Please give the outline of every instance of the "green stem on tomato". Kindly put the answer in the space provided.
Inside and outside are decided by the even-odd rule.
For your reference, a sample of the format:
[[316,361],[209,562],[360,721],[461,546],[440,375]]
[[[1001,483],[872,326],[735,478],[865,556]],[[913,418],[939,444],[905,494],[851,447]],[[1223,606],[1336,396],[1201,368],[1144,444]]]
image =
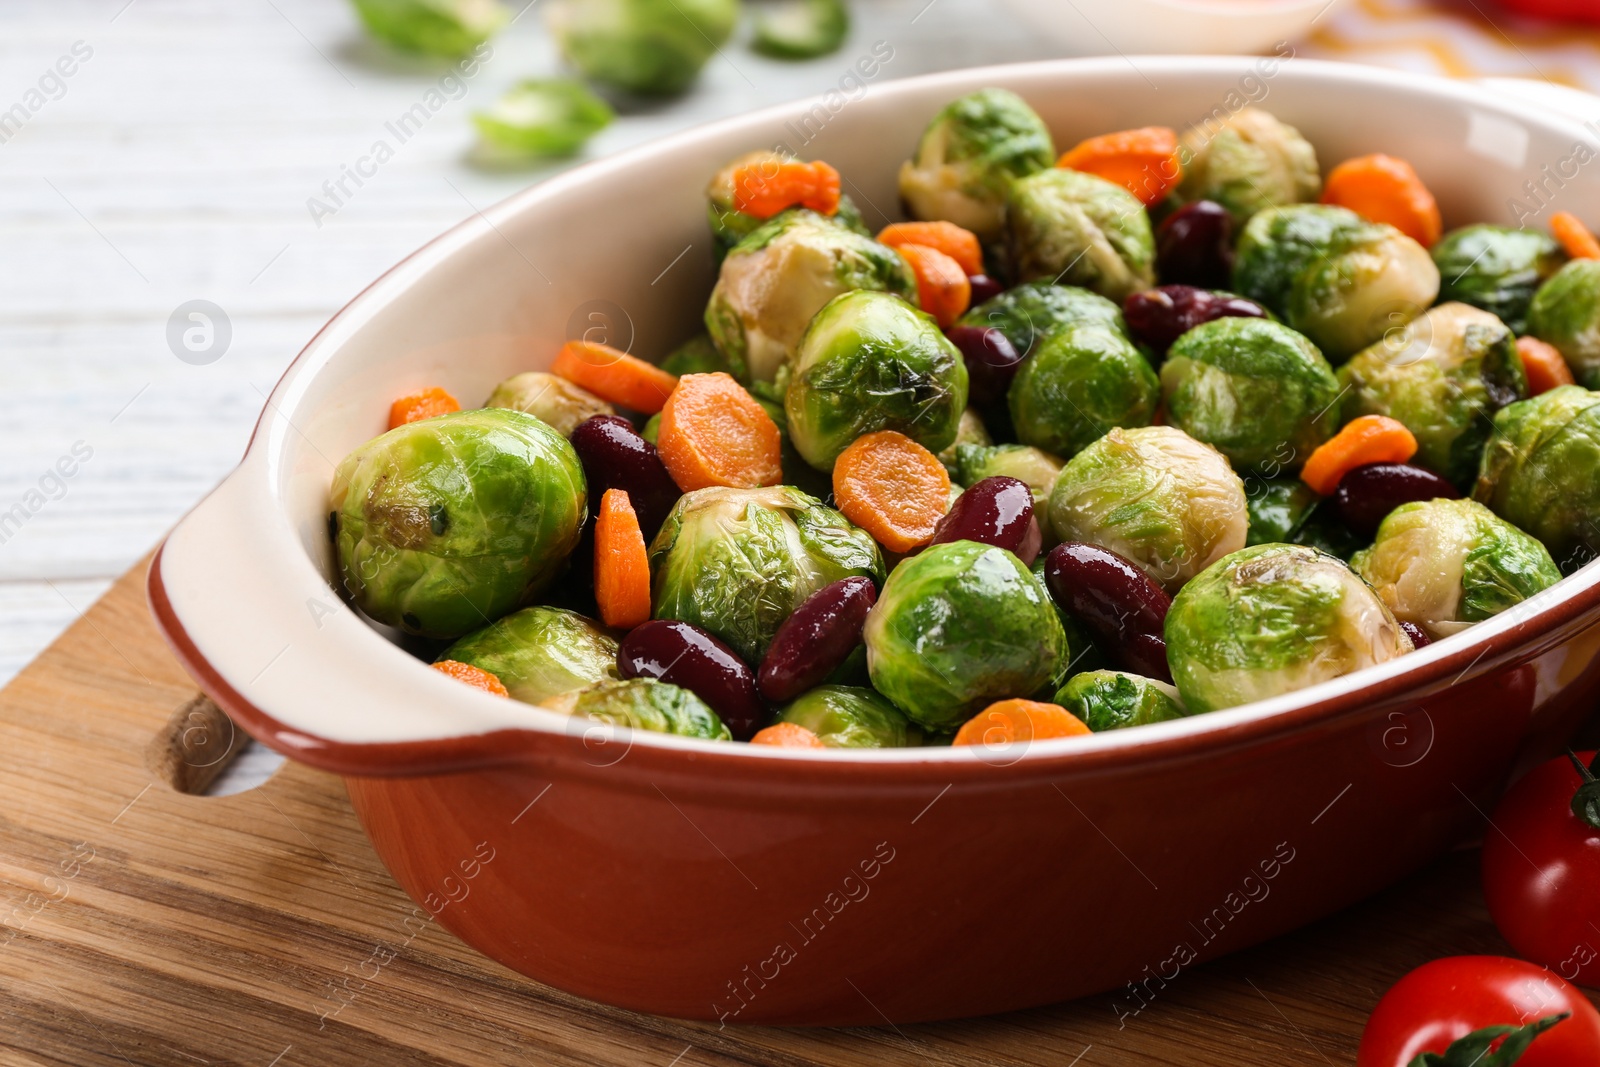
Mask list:
[[[1497,1025],[1476,1030],[1452,1043],[1444,1053],[1423,1052],[1413,1059],[1406,1067],[1509,1067],[1516,1062],[1539,1035],[1569,1017],[1570,1013],[1562,1013],[1542,1018],[1524,1026]],[[1491,1053],[1489,1048],[1500,1038],[1504,1038],[1499,1048]]]
[[1566,751],[1582,781],[1571,802],[1571,809],[1577,817],[1593,828],[1600,829],[1600,778],[1596,776],[1600,769],[1600,754],[1597,754],[1593,766],[1586,766],[1570,748]]

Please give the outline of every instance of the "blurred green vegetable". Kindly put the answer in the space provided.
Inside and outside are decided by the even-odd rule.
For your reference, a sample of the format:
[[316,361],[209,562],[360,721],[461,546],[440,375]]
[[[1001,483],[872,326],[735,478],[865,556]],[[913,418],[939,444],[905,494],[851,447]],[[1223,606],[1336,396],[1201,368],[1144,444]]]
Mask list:
[[549,702],[551,709],[612,725],[707,740],[732,741],[731,733],[715,712],[691,691],[652,678],[604,681]]
[[506,687],[511,697],[529,704],[541,704],[553,697],[617,677],[616,660],[619,643],[595,622],[569,610],[544,606],[523,608],[453,643],[436,658],[469,664],[495,675]]
[[1002,476],[1014,477],[1028,485],[1033,496],[1035,517],[1040,527],[1044,548],[1052,547],[1058,541],[1048,515],[1049,496],[1065,463],[1061,459],[1036,447],[1012,444],[989,446],[966,444],[956,446],[955,482],[964,486],[971,486],[987,477]]
[[1528,312],[1528,332],[1558,349],[1571,369],[1577,383],[1587,388],[1600,387],[1600,260],[1576,259],[1566,264],[1538,289],[1533,298]]
[[779,711],[776,721],[794,723],[810,730],[829,747],[872,748],[899,748],[920,743],[920,731],[910,724],[905,715],[872,689],[840,685],[822,685],[805,693]]
[[1503,408],[1494,416],[1494,431],[1483,452],[1474,498],[1514,525],[1541,540],[1564,574],[1570,573],[1600,553],[1600,395],[1577,386],[1562,386]]
[[1528,308],[1536,290],[1560,268],[1566,257],[1554,239],[1542,230],[1515,229],[1487,224],[1474,224],[1449,232],[1432,248],[1431,255],[1441,275],[1440,302],[1460,301],[1497,315],[1515,334],[1525,333]]
[[686,89],[709,59],[729,37],[741,12],[738,0],[554,0],[547,9],[548,22],[567,59],[589,78],[641,94],[672,94]]
[[1020,282],[1043,278],[1084,287],[1119,302],[1133,292],[1154,286],[1154,241],[1149,218],[1142,203],[1123,187],[1081,171],[1051,168],[1012,183],[1006,206],[1006,247],[1011,274]]
[[984,447],[992,444],[992,439],[982,419],[973,408],[969,407],[963,411],[958,423],[956,436],[949,446],[937,453],[937,457],[945,467],[954,485],[966,485],[971,483],[961,482],[957,458],[961,447]]
[[1053,334],[1078,325],[1096,324],[1104,326],[1125,337],[1129,336],[1120,305],[1085,288],[1060,285],[1044,279],[1017,285],[970,309],[958,321],[959,325],[998,328],[1020,356],[1027,356],[1039,341]]
[[1215,127],[1208,122],[1190,129],[1182,138],[1183,176],[1175,196],[1182,204],[1205,199],[1222,204],[1240,226],[1262,209],[1316,200],[1322,185],[1314,149],[1297,130],[1258,108],[1243,108]]
[[1072,712],[1095,733],[1185,717],[1185,713],[1176,689],[1166,683],[1136,675],[1112,670],[1096,670],[1074,674],[1055,695],[1054,702]]
[[850,29],[849,11],[843,0],[783,0],[770,9],[762,8],[756,16],[751,47],[757,52],[778,58],[791,59],[808,59],[830,54],[842,45]]
[[1160,400],[1160,384],[1153,369],[1131,341],[1107,327],[1094,324],[1062,329],[1047,336],[1021,367],[1008,390],[1008,407],[1017,440],[1069,458],[1114,427],[1138,427],[1150,424]]
[[496,0],[351,0],[366,29],[376,38],[404,50],[448,57],[463,56],[498,31],[508,18],[507,10]]
[[[741,168],[758,165],[775,167],[790,157],[768,150],[756,150],[732,159],[716,172],[707,186],[707,214],[714,241],[716,258],[719,262],[733,246],[766,221],[750,214],[735,209],[734,175]],[[829,217],[832,221],[864,237],[872,237],[858,209],[846,194],[842,194],[836,214]]]
[[513,409],[535,416],[565,436],[569,436],[578,424],[596,415],[616,415],[616,408],[586,390],[556,375],[543,372],[524,372],[500,383],[485,402],[485,407]]
[[529,79],[518,83],[508,90],[487,110],[473,113],[473,120],[484,139],[502,150],[533,156],[555,156],[573,154],[594,135],[610,124],[614,117],[612,108],[580,82],[568,79]]

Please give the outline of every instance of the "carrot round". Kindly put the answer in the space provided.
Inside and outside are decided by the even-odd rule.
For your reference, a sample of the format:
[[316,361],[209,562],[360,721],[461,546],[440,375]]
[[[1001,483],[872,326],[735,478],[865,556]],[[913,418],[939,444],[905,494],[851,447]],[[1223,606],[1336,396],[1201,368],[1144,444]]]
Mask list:
[[509,697],[508,690],[496,675],[477,667],[455,660],[442,660],[431,664],[434,669],[458,681],[496,696]]
[[768,160],[737,168],[733,173],[733,205],[737,211],[763,219],[769,218],[790,207],[802,206],[826,215],[837,213],[840,199],[840,176],[837,170],[825,162],[774,161]]
[[1410,459],[1418,450],[1418,442],[1410,430],[1396,419],[1382,415],[1363,415],[1349,422],[1332,438],[1313,451],[1301,470],[1301,480],[1316,492],[1325,496],[1333,493],[1345,474],[1358,467],[1373,463],[1402,463]]
[[660,459],[683,492],[714,486],[753,488],[782,483],[781,433],[767,412],[735,379],[723,372],[683,375],[662,409],[656,445]]
[[1083,735],[1091,733],[1090,728],[1068,710],[1058,705],[1022,699],[1009,699],[994,703],[964,724],[954,738],[953,745],[994,745]]
[[1531,336],[1518,338],[1516,345],[1526,375],[1530,396],[1536,396],[1559,386],[1575,384],[1575,379],[1562,353],[1552,345]]
[[399,398],[392,403],[389,416],[388,428],[393,429],[409,423],[461,410],[457,399],[441,387],[431,387]]
[[946,512],[950,489],[949,475],[934,453],[897,431],[880,431],[861,436],[843,451],[836,462],[832,474],[834,497],[839,510],[891,552],[904,553],[930,542],[938,522]]
[[1060,157],[1056,166],[1091,174],[1124,187],[1148,207],[1158,203],[1178,184],[1182,175],[1177,136],[1174,130],[1164,127],[1146,127],[1101,135],[1082,141]]
[[755,744],[795,748],[825,748],[826,746],[814,732],[796,723],[782,722],[762,729],[751,737],[750,743]]
[[658,367],[604,344],[580,341],[567,341],[552,364],[551,372],[614,404],[646,414],[654,414],[661,409],[678,382],[676,376]]
[[647,550],[640,525],[628,495],[623,489],[611,488],[603,494],[594,529],[594,575],[595,597],[602,620],[608,626],[619,629],[631,629],[649,620],[651,614],[650,579]]
[[1563,211],[1555,213],[1550,219],[1550,228],[1553,235],[1569,256],[1573,258],[1590,259],[1600,258],[1600,243],[1592,232],[1573,214]]
[[1343,161],[1327,176],[1321,200],[1326,204],[1342,206],[1371,221],[1390,224],[1427,248],[1437,242],[1442,232],[1442,219],[1434,197],[1409,163],[1402,159],[1382,154],[1374,154]]
[[965,274],[970,276],[984,273],[981,245],[976,235],[970,231],[948,221],[895,222],[883,228],[876,237],[879,243],[897,248],[909,245],[918,245],[938,250],[957,262]]
[[948,328],[968,309],[971,297],[971,285],[967,274],[956,260],[935,248],[916,244],[903,244],[896,249],[911,267],[917,279],[919,303],[922,309],[934,317],[941,328]]

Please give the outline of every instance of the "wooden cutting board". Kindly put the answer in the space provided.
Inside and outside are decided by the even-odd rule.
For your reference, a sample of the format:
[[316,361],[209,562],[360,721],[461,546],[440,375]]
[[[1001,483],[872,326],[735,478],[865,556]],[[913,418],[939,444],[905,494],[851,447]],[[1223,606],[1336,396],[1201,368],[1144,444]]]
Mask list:
[[235,1064],[268,1067],[446,1064],[480,1065],[929,1064],[1081,1065],[1181,1063],[1198,1067],[1352,1062],[1364,1018],[1383,990],[1411,967],[1444,954],[1507,951],[1483,912],[1473,853],[1457,854],[1369,903],[1268,945],[1178,975],[1132,1016],[1128,997],[1105,996],[993,1018],[897,1028],[840,1030],[720,1029],[611,1009],[532,983],[477,955],[437,927],[408,922],[414,907],[382,869],[357,824],[339,779],[290,763],[258,789],[218,799],[195,795],[237,740],[169,655],[146,611],[142,563],[0,694],[0,1064],[148,1065]]

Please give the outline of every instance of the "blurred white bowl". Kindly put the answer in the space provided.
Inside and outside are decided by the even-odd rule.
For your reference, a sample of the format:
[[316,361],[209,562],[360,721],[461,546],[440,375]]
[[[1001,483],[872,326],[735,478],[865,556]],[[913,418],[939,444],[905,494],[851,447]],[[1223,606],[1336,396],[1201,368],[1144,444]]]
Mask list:
[[1180,53],[1233,54],[1263,52],[1304,35],[1314,24],[1342,4],[1344,0],[1098,0],[1003,0],[1022,20],[1061,46],[1063,55]]

